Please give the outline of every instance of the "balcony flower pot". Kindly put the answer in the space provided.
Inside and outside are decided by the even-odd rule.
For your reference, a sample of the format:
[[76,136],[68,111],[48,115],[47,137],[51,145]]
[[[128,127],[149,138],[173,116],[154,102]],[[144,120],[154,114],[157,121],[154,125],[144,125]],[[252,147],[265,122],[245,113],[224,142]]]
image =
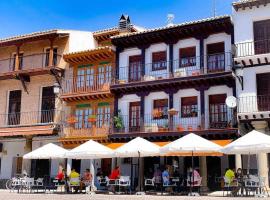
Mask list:
[[190,125],[189,127],[188,125],[188,129],[187,127],[188,131],[193,131],[193,127]]
[[67,121],[68,124],[74,124],[78,122],[77,118],[73,116],[72,116],[68,118]]
[[124,80],[119,80],[119,82],[118,80],[119,84],[125,84],[127,82]]
[[182,132],[185,130],[183,126],[182,125],[178,125],[177,130],[177,131]]
[[158,110],[159,109],[154,109],[152,113],[152,115],[154,118],[158,118],[162,117],[162,113],[163,115],[162,111]]
[[124,125],[123,119],[121,115],[121,113],[122,112],[118,111],[118,116],[114,116],[114,120],[113,118],[114,122],[114,127],[117,132],[123,132],[125,128]]
[[93,123],[97,121],[96,116],[97,115],[90,115],[88,118],[88,122]]

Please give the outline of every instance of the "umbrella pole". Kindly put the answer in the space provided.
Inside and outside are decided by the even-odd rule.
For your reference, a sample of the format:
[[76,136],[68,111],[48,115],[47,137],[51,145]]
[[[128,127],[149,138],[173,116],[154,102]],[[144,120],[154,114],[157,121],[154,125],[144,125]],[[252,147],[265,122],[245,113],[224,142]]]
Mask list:
[[190,195],[192,195],[194,181],[194,177],[193,173],[194,169],[194,159],[193,150],[192,153],[192,167],[191,172],[192,182],[191,179],[189,180],[191,181],[190,186]]
[[248,162],[247,171],[247,175],[249,175],[250,165],[250,153],[249,151],[248,158]]
[[139,157],[138,164],[138,173],[139,187],[139,192],[141,192],[141,183],[140,170],[140,152],[138,152]]

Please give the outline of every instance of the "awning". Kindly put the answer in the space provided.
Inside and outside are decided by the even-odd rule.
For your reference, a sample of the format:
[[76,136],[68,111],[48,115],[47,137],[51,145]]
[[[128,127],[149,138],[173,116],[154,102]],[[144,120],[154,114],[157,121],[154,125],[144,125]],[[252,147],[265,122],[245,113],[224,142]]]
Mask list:
[[[194,153],[194,156],[221,156],[224,154],[220,153],[213,152],[211,153]],[[210,140],[213,142],[221,146],[226,146],[228,144],[232,142],[232,140]],[[122,145],[126,143],[110,143],[106,145],[108,147],[112,149],[115,149],[122,146]],[[169,154],[166,156],[191,156],[191,153],[180,153],[182,154],[176,153],[178,154]],[[154,142],[152,143],[156,144],[161,147],[171,142],[169,141],[165,141],[167,142]]]

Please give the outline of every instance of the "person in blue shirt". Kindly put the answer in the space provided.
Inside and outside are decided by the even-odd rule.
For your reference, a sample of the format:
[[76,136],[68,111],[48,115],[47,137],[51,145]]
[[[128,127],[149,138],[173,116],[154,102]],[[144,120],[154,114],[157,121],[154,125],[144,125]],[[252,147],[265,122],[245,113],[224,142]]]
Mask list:
[[169,181],[170,183],[169,178],[169,174],[167,166],[164,171],[162,173],[163,185],[169,185]]

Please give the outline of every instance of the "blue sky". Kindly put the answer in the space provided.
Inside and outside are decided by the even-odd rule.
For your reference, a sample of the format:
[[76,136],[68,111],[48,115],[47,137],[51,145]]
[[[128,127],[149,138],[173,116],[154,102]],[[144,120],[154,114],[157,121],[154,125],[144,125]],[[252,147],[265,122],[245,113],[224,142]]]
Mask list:
[[[166,25],[166,17],[168,13],[173,13],[175,17],[174,23],[178,23],[213,16],[213,0],[78,0],[74,1],[64,0],[0,0],[0,6],[1,10],[0,15],[0,38],[31,32],[57,28],[62,29],[74,29],[92,31],[116,26],[119,18],[122,13],[130,15],[132,23],[141,26],[148,28],[162,26]],[[217,15],[231,14],[231,6],[232,0],[215,0]]]

